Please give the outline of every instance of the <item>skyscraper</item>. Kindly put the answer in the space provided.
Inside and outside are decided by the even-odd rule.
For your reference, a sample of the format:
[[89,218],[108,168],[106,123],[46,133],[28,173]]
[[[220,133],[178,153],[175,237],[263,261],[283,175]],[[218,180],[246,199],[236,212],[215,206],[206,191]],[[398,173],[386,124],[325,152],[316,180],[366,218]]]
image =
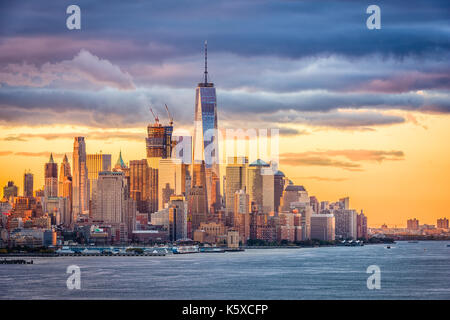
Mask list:
[[158,191],[157,187],[158,183],[158,170],[148,166],[147,158],[141,160],[131,160],[130,163],[129,175],[130,179],[129,190],[130,197],[136,201],[137,205],[137,210],[141,213],[150,213],[158,211]]
[[254,202],[253,203],[258,206],[258,211],[260,212],[269,213],[274,211],[274,178],[273,171],[269,164],[259,159],[249,164],[247,172],[247,182],[248,190],[247,190],[250,199],[250,203]]
[[208,217],[207,198],[207,193],[205,189],[206,181],[205,166],[204,162],[192,164],[193,171],[193,175],[192,184],[189,195],[188,212],[188,221],[191,221],[191,229],[192,233],[199,228],[202,222],[206,222]]
[[24,187],[23,196],[26,197],[32,197],[33,195],[33,174],[30,172],[25,172],[24,175]]
[[247,187],[247,173],[248,157],[230,157],[227,162],[226,173],[225,199],[226,212],[232,212],[236,209],[234,207],[235,199],[235,193],[240,190],[246,191]]
[[119,223],[124,222],[125,218],[123,214],[125,205],[125,184],[123,172],[118,172],[102,171],[98,173],[97,185],[97,189],[94,195],[93,202],[93,211],[92,215],[93,219],[105,222],[106,223]]
[[357,236],[358,240],[360,238],[368,239],[367,218],[364,214],[362,209],[361,212],[361,213],[357,215]]
[[[58,197],[68,198],[68,212],[70,215],[72,214],[72,193],[73,191],[71,169],[70,165],[68,161],[67,155],[65,155],[62,162],[60,166],[59,178],[58,193]],[[70,218],[65,218],[65,223],[68,225],[73,222],[71,215]]]
[[84,137],[75,137],[74,140],[73,163],[73,176],[72,185],[73,189],[72,196],[73,197],[72,204],[72,209],[75,222],[77,217],[77,216],[84,213],[88,211],[89,202],[88,183],[88,170],[86,164],[86,146],[85,142]]
[[335,241],[335,218],[333,214],[311,214],[311,239],[316,239],[324,241]]
[[280,201],[283,194],[284,187],[285,183],[285,176],[283,172],[278,170],[274,175],[274,209],[277,213],[279,211]]
[[44,193],[46,198],[50,198],[57,197],[58,195],[58,171],[57,164],[54,162],[52,154],[50,156],[49,162],[45,164],[45,178]]
[[180,195],[185,194],[186,188],[186,177],[187,165],[182,163],[181,159],[160,159],[158,173],[158,208],[163,209],[169,203],[171,195]]
[[220,207],[220,192],[219,153],[217,131],[218,126],[217,113],[216,91],[213,83],[208,82],[207,59],[207,44],[205,40],[205,60],[204,81],[198,84],[196,90],[195,113],[194,132],[193,163],[198,164],[205,160],[205,179],[206,183],[205,187],[207,199],[207,207],[216,210]]
[[335,218],[335,233],[337,238],[346,239],[357,239],[357,212],[354,210],[335,210],[333,211]]
[[101,153],[97,154],[88,154],[86,157],[86,164],[88,172],[89,185],[90,197],[92,200],[92,195],[95,190],[97,180],[99,172],[106,171],[111,171],[111,154],[104,154]]

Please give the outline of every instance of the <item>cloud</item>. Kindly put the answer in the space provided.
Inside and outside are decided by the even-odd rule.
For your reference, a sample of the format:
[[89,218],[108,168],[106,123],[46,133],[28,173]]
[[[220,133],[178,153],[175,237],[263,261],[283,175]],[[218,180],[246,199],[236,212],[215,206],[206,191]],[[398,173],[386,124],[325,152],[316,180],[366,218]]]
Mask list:
[[63,132],[41,133],[31,134],[29,133],[25,134],[10,135],[2,139],[8,141],[26,141],[36,139],[52,140],[63,139],[72,139],[77,136],[82,136],[87,138],[91,140],[99,140],[103,141],[114,140],[125,140],[144,141],[145,137],[145,130],[139,133],[118,131],[100,131],[78,132]]
[[114,65],[109,61],[98,57],[83,49],[71,60],[67,60],[56,63],[51,63],[47,62],[40,67],[30,64],[25,63],[19,64],[8,64],[0,69],[0,82],[9,86],[48,87],[81,88],[88,90],[95,88],[111,87],[118,89],[135,89],[134,85],[130,75],[122,71],[118,66]]
[[335,167],[351,171],[361,171],[361,165],[356,163],[337,160],[335,160],[328,158],[312,156],[305,156],[299,157],[295,154],[281,154],[280,157],[280,161],[283,165],[294,166],[328,166]]
[[0,152],[0,156],[9,155],[9,154],[13,154],[16,156],[35,157],[50,157],[50,154],[53,154],[53,157],[58,158],[62,157],[61,158],[65,155],[69,155],[68,156],[72,154],[71,152],[65,153],[56,153],[48,151],[38,152],[17,152],[8,151],[4,152]]
[[[367,29],[365,24],[367,4],[353,1],[306,1],[246,0],[235,2],[220,0],[207,2],[183,0],[172,3],[162,0],[148,2],[124,3],[118,0],[108,2],[108,6],[83,0],[77,2],[84,14],[82,32],[77,34],[69,31],[64,26],[64,14],[69,2],[65,1],[54,2],[44,1],[26,3],[4,0],[0,12],[1,29],[0,36],[13,35],[19,36],[42,35],[58,37],[66,41],[52,47],[59,55],[67,51],[66,46],[80,48],[84,41],[107,41],[111,43],[124,39],[129,41],[128,46],[122,46],[107,46],[100,54],[105,57],[126,60],[137,60],[160,59],[165,56],[186,56],[200,51],[202,41],[207,38],[221,52],[232,52],[244,57],[261,56],[279,56],[291,59],[308,56],[327,55],[334,53],[351,57],[358,57],[376,54],[401,58],[416,55],[438,54],[449,50],[450,44],[448,35],[449,5],[445,0],[435,0],[425,1],[413,0],[408,3],[407,12],[403,3],[380,0],[376,3],[382,8],[382,29],[375,32]],[[47,60],[49,54],[44,50],[47,43],[30,46],[28,51],[22,51],[18,58],[8,50],[8,59],[19,59],[24,56]],[[148,47],[159,48],[163,44],[169,48],[177,48],[163,54],[156,52],[154,57],[150,55]],[[101,46],[97,45],[100,52]]]
[[[318,151],[312,151],[297,153],[286,153],[280,154],[280,162],[284,165],[299,166],[326,166],[335,167],[351,171],[362,171],[361,164],[358,162],[376,162],[380,163],[384,161],[393,161],[404,160],[404,155],[403,151],[395,150],[386,151],[382,150],[322,150]],[[350,161],[344,161],[338,158],[344,158]]]
[[335,178],[329,177],[311,176],[306,176],[304,177],[292,177],[292,179],[300,179],[313,180],[331,182],[339,182],[344,181],[349,179],[345,178]]
[[[69,32],[61,23],[60,13],[65,11],[66,3],[54,4],[44,11],[37,3],[2,2],[0,37],[0,124],[18,125],[73,124],[104,128],[127,128],[145,126],[150,120],[148,108],[151,104],[157,109],[168,103],[174,115],[176,126],[191,125],[193,120],[194,86],[201,80],[203,67],[203,40],[208,39],[210,56],[209,63],[210,77],[217,87],[219,123],[229,123],[245,118],[265,127],[281,127],[281,134],[290,135],[307,133],[284,125],[292,123],[315,127],[357,130],[372,130],[374,126],[396,125],[411,119],[407,115],[388,114],[385,110],[408,110],[429,113],[450,113],[450,67],[449,6],[447,2],[434,0],[426,4],[414,0],[405,16],[403,5],[382,0],[383,21],[390,21],[378,32],[369,31],[365,26],[365,5],[347,1],[327,1],[319,6],[316,1],[286,2],[263,0],[257,3],[245,0],[238,3],[216,1],[207,3],[187,2],[185,7],[164,1],[140,2],[132,5],[114,1],[106,7],[81,1],[80,7],[89,7],[89,14],[83,15],[83,33]],[[117,23],[117,15],[122,15],[124,23]],[[339,26],[326,27],[338,19]],[[14,21],[20,14],[21,22]]]

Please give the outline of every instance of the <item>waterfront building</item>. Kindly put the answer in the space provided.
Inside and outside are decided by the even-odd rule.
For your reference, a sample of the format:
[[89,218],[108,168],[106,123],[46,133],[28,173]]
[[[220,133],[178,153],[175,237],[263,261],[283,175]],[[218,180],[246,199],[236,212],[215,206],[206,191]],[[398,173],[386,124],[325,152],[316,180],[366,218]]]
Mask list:
[[361,213],[357,215],[357,237],[358,239],[362,238],[364,239],[368,239],[368,230],[367,217],[363,214],[363,210],[361,210]]
[[24,175],[23,192],[23,196],[26,197],[33,197],[33,174],[30,172],[25,172]]
[[89,207],[89,190],[88,171],[86,161],[86,146],[84,137],[74,137],[73,165],[72,186],[72,207],[73,221],[76,221],[78,216],[84,214],[88,213]]
[[335,216],[332,214],[311,214],[311,239],[316,239],[324,241],[334,241],[336,232],[335,229]]
[[194,240],[203,243],[222,243],[226,242],[226,235],[224,223],[220,223],[211,221],[212,222],[202,222],[199,227],[194,233]]
[[357,212],[354,210],[334,210],[333,213],[335,217],[335,226],[336,238],[345,239],[357,239]]
[[240,243],[239,232],[234,230],[229,230],[227,233],[227,247],[229,248],[233,248],[235,249],[239,247]]

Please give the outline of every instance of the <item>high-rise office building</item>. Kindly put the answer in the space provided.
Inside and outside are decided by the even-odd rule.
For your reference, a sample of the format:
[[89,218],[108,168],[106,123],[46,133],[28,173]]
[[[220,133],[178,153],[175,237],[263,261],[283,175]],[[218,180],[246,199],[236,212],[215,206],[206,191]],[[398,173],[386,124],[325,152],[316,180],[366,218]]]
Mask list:
[[234,209],[235,199],[235,193],[240,190],[247,190],[247,173],[248,157],[230,157],[227,162],[226,171],[225,199],[226,212],[233,212],[235,208]]
[[[70,215],[72,214],[72,193],[73,191],[71,169],[67,156],[65,155],[62,162],[60,166],[59,178],[58,191],[58,197],[66,198],[68,199],[67,208]],[[64,223],[69,225],[73,222],[72,217],[68,218],[64,218]]]
[[57,163],[54,162],[52,154],[50,156],[49,162],[45,164],[45,183],[44,187],[45,197],[48,198],[57,197],[58,195],[58,170]]
[[249,164],[247,171],[247,193],[249,194],[250,202],[257,206],[259,212],[270,213],[275,211],[274,205],[275,203],[275,177],[272,166],[260,159],[259,159]]
[[25,172],[24,175],[23,192],[23,196],[26,197],[32,197],[33,195],[33,174],[30,172]]
[[125,222],[124,212],[125,206],[125,184],[123,172],[100,171],[98,175],[96,192],[94,194],[92,210],[93,208],[92,218],[98,221],[102,221],[106,223],[118,223]]
[[130,197],[136,201],[137,205],[137,210],[141,213],[150,213],[158,211],[158,170],[148,166],[147,158],[140,160],[130,160],[129,179],[129,191]]
[[172,195],[184,195],[186,191],[186,173],[188,169],[187,165],[182,163],[180,159],[170,159],[160,159],[159,163],[158,176],[158,208],[162,209],[166,207],[169,202]]
[[171,195],[169,202],[169,222],[170,226],[169,231],[169,239],[173,241],[187,238],[187,203],[184,196],[180,195]]
[[213,83],[208,82],[207,59],[207,45],[205,41],[205,60],[204,81],[198,84],[196,91],[195,111],[193,157],[193,164],[201,164],[203,160],[205,164],[205,179],[206,183],[205,187],[207,199],[207,205],[208,209],[212,208],[215,211],[220,208],[220,184],[219,161],[219,151],[217,129],[218,129],[216,91]]
[[86,163],[86,146],[85,142],[84,137],[74,137],[73,165],[72,190],[72,211],[74,218],[75,222],[78,216],[78,215],[87,213],[89,208],[88,175],[88,171]]
[[311,214],[311,239],[316,239],[324,241],[335,241],[335,216],[332,214]]
[[274,175],[274,209],[277,213],[279,210],[280,202],[282,197],[285,185],[285,180],[286,182],[285,176],[283,172],[278,170]]
[[99,172],[106,171],[111,171],[111,154],[104,154],[101,153],[97,154],[86,154],[86,164],[88,172],[89,185],[90,197],[92,199],[93,192],[95,192],[96,184]]

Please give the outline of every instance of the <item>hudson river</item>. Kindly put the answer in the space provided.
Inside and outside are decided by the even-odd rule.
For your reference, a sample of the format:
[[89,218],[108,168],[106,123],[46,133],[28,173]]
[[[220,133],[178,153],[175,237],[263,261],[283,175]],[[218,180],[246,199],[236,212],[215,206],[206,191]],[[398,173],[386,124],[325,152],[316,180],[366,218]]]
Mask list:
[[[385,245],[367,245],[363,247],[331,247],[296,249],[251,249],[244,252],[206,253],[179,255],[168,255],[164,257],[75,257],[33,258],[34,265],[0,265],[0,299],[450,299],[450,252],[449,241],[423,241],[418,243],[398,242],[387,249]],[[68,290],[66,284],[69,275],[65,272],[69,265],[78,265],[81,271],[81,290]],[[377,265],[381,270],[381,290],[369,290],[366,285],[369,275],[366,271],[369,265]]]

